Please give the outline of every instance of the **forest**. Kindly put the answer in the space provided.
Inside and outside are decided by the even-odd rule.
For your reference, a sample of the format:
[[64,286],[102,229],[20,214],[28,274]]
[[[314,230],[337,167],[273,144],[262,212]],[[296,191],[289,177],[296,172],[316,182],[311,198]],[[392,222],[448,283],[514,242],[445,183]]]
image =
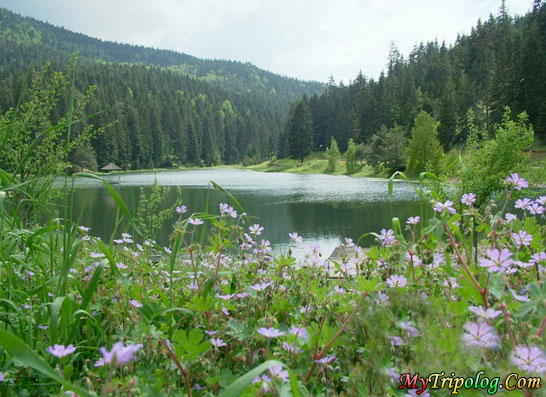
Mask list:
[[[408,138],[416,117],[423,110],[438,121],[438,138],[445,151],[466,141],[469,133],[469,125],[474,124],[490,137],[494,135],[493,126],[501,122],[506,105],[516,114],[526,111],[537,138],[546,139],[546,2],[537,0],[531,12],[521,17],[511,17],[503,1],[497,16],[491,15],[488,20],[478,21],[469,34],[459,35],[452,45],[432,41],[417,45],[405,58],[392,43],[386,69],[376,80],[361,73],[351,82],[336,84],[332,77],[324,94],[312,95],[293,105],[285,133],[281,138],[281,154],[295,156],[286,136],[300,135],[299,131],[305,131],[310,138],[295,138],[296,153],[299,142],[312,140],[312,150],[325,150],[334,137],[341,151],[346,151],[350,138],[356,143],[369,144],[381,136],[381,129],[398,131],[390,136],[397,142]],[[301,125],[312,126],[302,130]]]
[[[91,171],[112,161],[125,169],[210,165],[261,161],[276,150],[278,138],[283,129],[290,103],[306,95],[323,92],[324,84],[314,82],[305,82],[267,72],[247,63],[221,60],[203,60],[176,52],[102,41],[29,18],[24,18],[5,9],[0,9],[0,114],[17,103],[26,76],[28,86],[48,63],[49,73],[66,69],[74,52],[78,53],[75,84],[80,94],[93,85],[96,89],[85,110],[88,119],[75,128],[75,135],[88,124],[104,131],[71,155],[73,164]],[[68,93],[66,89],[60,97],[50,122],[54,126],[68,108]]]

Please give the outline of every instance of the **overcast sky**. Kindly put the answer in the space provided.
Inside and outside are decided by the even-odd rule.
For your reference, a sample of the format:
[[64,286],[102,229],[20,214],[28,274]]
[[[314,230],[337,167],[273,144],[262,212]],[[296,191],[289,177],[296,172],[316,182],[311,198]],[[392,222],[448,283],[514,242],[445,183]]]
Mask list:
[[[405,57],[418,42],[437,39],[452,44],[458,33],[468,33],[479,18],[487,19],[491,13],[497,15],[501,0],[248,0],[0,0],[0,5],[16,12],[101,39],[175,50],[203,58],[221,58],[249,62],[273,72],[307,80],[311,79],[325,82],[331,74],[337,81],[353,79],[360,70],[368,77],[377,77],[386,64],[390,43],[394,42]],[[522,15],[532,8],[532,0],[506,0],[510,14]]]

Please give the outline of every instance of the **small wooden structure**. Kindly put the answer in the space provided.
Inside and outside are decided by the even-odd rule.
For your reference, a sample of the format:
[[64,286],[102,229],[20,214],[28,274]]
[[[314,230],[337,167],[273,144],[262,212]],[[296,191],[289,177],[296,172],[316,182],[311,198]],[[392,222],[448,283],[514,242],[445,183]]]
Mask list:
[[[341,264],[345,261],[352,257],[354,258],[357,254],[355,248],[342,245],[335,248],[328,258],[328,268],[327,270],[330,278],[340,279],[344,277],[343,273],[350,275],[358,274],[358,270],[354,263],[347,263],[344,265],[342,265],[343,272],[339,272],[337,268],[335,267],[334,262]],[[364,253],[369,250],[365,247],[359,257],[363,258],[365,254]]]
[[120,167],[113,163],[110,163],[105,166],[101,168],[101,171],[107,172],[118,171],[122,170]]

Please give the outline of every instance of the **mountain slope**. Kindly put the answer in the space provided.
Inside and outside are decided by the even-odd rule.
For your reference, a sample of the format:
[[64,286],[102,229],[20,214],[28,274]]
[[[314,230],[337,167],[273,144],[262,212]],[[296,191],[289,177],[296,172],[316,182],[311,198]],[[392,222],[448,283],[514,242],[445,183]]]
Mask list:
[[[92,143],[99,165],[112,161],[129,168],[136,168],[192,164],[230,163],[262,160],[274,151],[278,137],[283,128],[290,103],[304,96],[322,92],[324,85],[314,82],[305,82],[267,72],[247,63],[219,60],[204,60],[176,52],[103,41],[16,14],[0,7],[0,109],[2,113],[15,104],[24,72],[29,69],[36,70],[49,61],[54,70],[63,70],[74,52],[79,51],[76,86],[83,91],[86,86],[97,84],[97,90],[94,102],[90,104],[90,111],[102,111],[99,117],[91,121],[98,127],[115,121],[114,125]],[[56,112],[62,115],[62,108]]]

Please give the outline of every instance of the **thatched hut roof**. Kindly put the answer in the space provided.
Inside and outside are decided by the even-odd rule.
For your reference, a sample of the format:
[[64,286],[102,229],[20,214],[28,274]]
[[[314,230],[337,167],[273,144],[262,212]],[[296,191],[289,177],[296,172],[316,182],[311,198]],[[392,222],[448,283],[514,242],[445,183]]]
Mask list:
[[118,171],[122,169],[114,163],[110,163],[100,169],[103,171]]

